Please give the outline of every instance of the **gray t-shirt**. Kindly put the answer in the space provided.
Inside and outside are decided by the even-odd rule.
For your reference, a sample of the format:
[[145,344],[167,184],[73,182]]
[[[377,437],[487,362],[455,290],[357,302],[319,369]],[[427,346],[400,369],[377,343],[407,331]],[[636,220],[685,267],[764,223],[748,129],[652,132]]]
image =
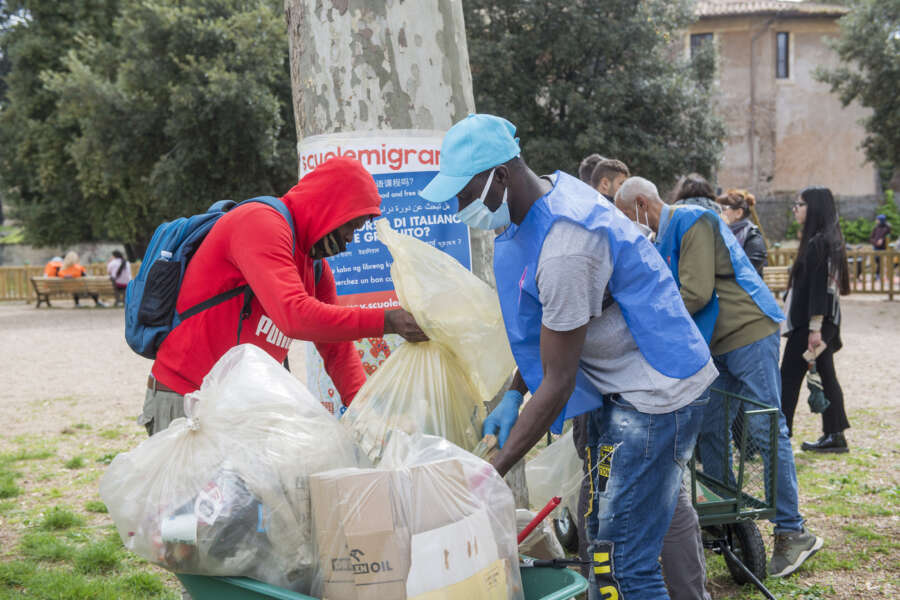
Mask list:
[[539,259],[536,280],[543,311],[542,324],[553,331],[569,331],[588,324],[580,368],[599,391],[605,394],[617,393],[641,412],[655,414],[671,412],[689,404],[701,396],[718,374],[711,359],[700,371],[685,379],[670,378],[655,370],[641,354],[618,305],[614,303],[604,311],[602,305],[613,269],[607,236],[604,231],[589,231],[577,224],[561,220],[553,225],[545,239]]

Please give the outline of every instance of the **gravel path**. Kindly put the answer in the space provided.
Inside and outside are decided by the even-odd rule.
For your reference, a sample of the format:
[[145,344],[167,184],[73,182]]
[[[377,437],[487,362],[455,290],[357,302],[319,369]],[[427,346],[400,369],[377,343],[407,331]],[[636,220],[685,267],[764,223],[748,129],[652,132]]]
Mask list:
[[[36,309],[31,305],[0,303],[0,362],[3,374],[0,390],[0,418],[4,424],[3,437],[24,433],[57,432],[64,425],[83,421],[97,426],[118,424],[136,417],[141,408],[150,362],[132,352],[123,340],[124,318],[122,309],[85,307],[76,309],[69,303],[55,301],[58,307]],[[878,297],[857,296],[843,299],[844,325],[842,332],[845,348],[836,355],[837,370],[845,390],[851,423],[854,408],[878,408],[886,411],[885,416],[900,424],[897,390],[900,383],[900,352],[896,343],[900,336],[900,302],[888,302]],[[303,344],[294,343],[290,355],[292,370],[305,382]],[[812,419],[802,402],[798,410],[798,422]]]
[[[76,309],[71,302],[53,300],[55,307],[37,309],[32,306],[15,303],[0,303],[0,370],[3,374],[0,389],[0,420],[4,425],[0,438],[0,451],[3,446],[3,438],[32,433],[58,433],[62,427],[81,422],[100,428],[134,421],[141,410],[151,361],[134,353],[124,341],[124,313],[122,309],[85,307]],[[303,343],[294,343],[289,357],[293,372],[305,382]]]

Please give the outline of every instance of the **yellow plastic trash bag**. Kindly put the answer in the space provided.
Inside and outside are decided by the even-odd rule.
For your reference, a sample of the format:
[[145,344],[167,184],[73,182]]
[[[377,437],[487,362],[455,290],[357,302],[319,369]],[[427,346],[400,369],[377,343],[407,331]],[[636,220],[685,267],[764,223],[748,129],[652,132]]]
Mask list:
[[438,435],[468,450],[478,443],[485,414],[484,403],[495,395],[512,372],[514,363],[507,339],[496,292],[463,267],[451,256],[417,239],[394,232],[384,218],[375,224],[380,241],[386,245],[394,258],[391,273],[400,304],[414,316],[431,341],[417,344],[404,344],[394,352],[360,390],[342,419],[364,452],[377,464],[392,431]]

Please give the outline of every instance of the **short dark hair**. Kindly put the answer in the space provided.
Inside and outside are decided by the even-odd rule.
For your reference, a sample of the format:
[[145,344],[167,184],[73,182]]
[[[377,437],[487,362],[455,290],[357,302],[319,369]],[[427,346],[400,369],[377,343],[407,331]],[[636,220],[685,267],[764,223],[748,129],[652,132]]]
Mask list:
[[596,188],[604,177],[612,181],[618,175],[624,175],[627,179],[631,175],[629,169],[622,161],[615,159],[605,159],[598,162],[595,167],[591,176],[590,181],[591,185]]
[[606,159],[597,153],[593,153],[584,158],[579,165],[578,174],[579,178],[584,182],[591,185],[592,174],[597,164]]
[[675,199],[676,201],[689,198],[696,198],[700,197],[709,199],[715,201],[716,197],[715,192],[711,184],[702,176],[696,173],[691,173],[685,177],[681,184],[677,195]]

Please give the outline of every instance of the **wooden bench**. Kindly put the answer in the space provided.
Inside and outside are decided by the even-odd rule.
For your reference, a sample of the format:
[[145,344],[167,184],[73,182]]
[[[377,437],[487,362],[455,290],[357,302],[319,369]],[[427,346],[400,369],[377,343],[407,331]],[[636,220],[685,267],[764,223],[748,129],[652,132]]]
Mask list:
[[108,296],[115,294],[115,287],[108,276],[85,276],[78,278],[69,278],[47,277],[32,277],[31,282],[34,288],[37,299],[36,307],[40,307],[43,302],[50,306],[50,296],[66,296],[91,297],[103,295]]
[[781,292],[787,290],[790,274],[791,266],[765,266],[763,269],[763,280],[772,292]]

